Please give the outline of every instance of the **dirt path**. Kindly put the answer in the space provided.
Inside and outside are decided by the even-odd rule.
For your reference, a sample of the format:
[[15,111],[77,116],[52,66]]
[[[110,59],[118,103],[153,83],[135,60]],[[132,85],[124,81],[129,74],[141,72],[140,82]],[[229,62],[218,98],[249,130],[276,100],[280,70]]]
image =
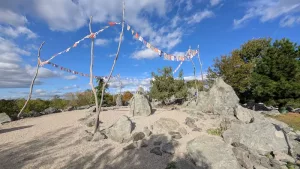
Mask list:
[[[96,142],[88,142],[81,137],[82,125],[78,120],[86,116],[86,110],[66,112],[21,120],[13,122],[0,126],[0,169],[39,168],[51,169],[68,168],[80,169],[83,168],[118,169],[164,169],[168,163],[176,158],[178,161],[182,160],[184,164],[185,143],[189,140],[206,132],[195,132],[187,131],[190,133],[179,141],[182,143],[175,155],[164,154],[163,156],[159,156],[149,153],[151,146],[146,148],[127,151],[121,149],[126,145],[116,143],[108,139]],[[187,115],[188,114],[178,111],[157,110],[154,115],[147,117],[137,117],[131,118],[134,122],[136,126],[135,132],[142,129],[146,126],[150,125],[161,117],[170,117],[175,119],[182,125]],[[102,127],[112,125],[121,115],[126,115],[130,116],[127,107],[122,109],[105,111],[101,115]]]

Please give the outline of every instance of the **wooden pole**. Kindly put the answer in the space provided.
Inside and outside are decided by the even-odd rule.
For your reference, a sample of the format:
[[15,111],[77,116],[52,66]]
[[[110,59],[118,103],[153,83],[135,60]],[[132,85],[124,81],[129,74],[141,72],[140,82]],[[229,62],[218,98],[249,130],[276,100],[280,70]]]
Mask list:
[[[89,83],[91,87],[94,97],[96,106],[96,112],[99,112],[98,101],[97,94],[93,84],[93,71],[94,55],[94,38],[95,37],[91,37],[91,55],[90,70],[90,81]],[[89,29],[91,36],[92,36],[92,17],[91,15],[89,25]]]
[[124,0],[123,0],[123,4],[122,19],[122,29],[120,34],[118,47],[117,51],[112,67],[109,75],[107,80],[103,86],[102,89],[102,93],[100,103],[99,111],[97,112],[94,132],[95,134],[99,127],[99,116],[101,111],[103,100],[103,98],[105,87],[108,83],[111,77],[114,70],[115,65],[119,55],[121,45],[123,36],[124,29],[124,25],[125,9],[125,4]]
[[40,51],[43,46],[45,42],[44,40],[40,46],[39,50],[38,51],[38,59],[37,63],[36,70],[35,74],[30,86],[30,91],[27,99],[24,105],[20,111],[17,116],[17,118],[20,118],[21,115],[28,103],[31,98],[33,86],[34,86],[34,83],[38,74],[40,66]]
[[202,85],[202,91],[204,88],[204,81],[202,67],[202,63],[200,57],[200,53],[199,44],[198,46],[198,60],[200,65],[200,69],[202,82],[203,87]]
[[191,53],[190,49],[191,51],[191,47],[189,47],[188,55],[193,66],[193,70],[194,76],[195,85],[197,93],[196,99],[196,103],[198,103],[198,96],[199,92],[197,83],[196,74],[196,70],[195,65],[191,57],[190,58],[191,54],[190,51]]

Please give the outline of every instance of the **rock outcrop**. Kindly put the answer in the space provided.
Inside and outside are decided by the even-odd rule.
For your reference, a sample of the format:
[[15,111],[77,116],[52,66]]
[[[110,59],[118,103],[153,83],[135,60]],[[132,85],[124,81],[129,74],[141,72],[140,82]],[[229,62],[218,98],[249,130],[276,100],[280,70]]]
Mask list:
[[243,106],[237,105],[234,110],[234,114],[236,118],[245,123],[250,123],[254,121],[254,118],[252,114],[252,110],[247,109],[242,107]]
[[222,168],[223,169],[239,169],[241,168],[234,155],[231,147],[225,143],[220,139],[212,136],[209,136],[203,135],[192,140],[187,143],[187,150],[189,155],[198,167],[203,168],[218,169]]
[[133,96],[130,101],[130,113],[134,116],[147,116],[151,115],[152,111],[152,109],[148,99],[142,92],[143,91],[140,91],[133,95]]
[[210,113],[224,115],[234,115],[234,110],[235,106],[239,103],[239,99],[237,95],[235,93],[232,87],[225,83],[221,78],[217,78],[214,84],[211,89],[207,92],[203,91],[199,93],[198,100],[197,109],[198,109],[205,113]]
[[123,106],[122,97],[122,95],[120,94],[118,94],[116,100],[116,106]]
[[50,107],[41,112],[39,113],[43,115],[56,113],[61,112],[61,111],[56,108],[52,107]]
[[112,140],[120,143],[124,143],[130,141],[131,139],[131,133],[133,129],[133,125],[130,119],[126,116],[123,116],[119,119],[118,119],[116,123],[111,126],[111,127],[106,130],[106,136]]
[[180,126],[180,125],[176,120],[169,118],[160,118],[160,119],[155,122],[154,121],[153,128],[153,132],[156,134],[167,133],[175,131],[177,131]]
[[234,143],[234,142],[242,144],[253,150],[257,151],[258,154],[264,155],[272,151],[277,151],[287,153],[288,149],[288,147],[283,132],[274,125],[267,121],[259,121],[254,123],[246,124],[232,124],[231,128],[226,131],[223,134],[224,141],[230,144]]
[[7,123],[5,122],[10,122],[11,120],[11,118],[5,113],[0,113],[0,124]]

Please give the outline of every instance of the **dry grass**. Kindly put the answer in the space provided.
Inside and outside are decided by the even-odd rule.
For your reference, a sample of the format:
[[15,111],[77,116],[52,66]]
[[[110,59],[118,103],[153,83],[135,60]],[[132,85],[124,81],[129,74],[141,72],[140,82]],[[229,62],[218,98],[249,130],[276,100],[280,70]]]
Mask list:
[[289,113],[285,114],[273,117],[274,118],[280,121],[284,122],[294,129],[297,130],[299,130],[300,132],[300,114],[294,113]]

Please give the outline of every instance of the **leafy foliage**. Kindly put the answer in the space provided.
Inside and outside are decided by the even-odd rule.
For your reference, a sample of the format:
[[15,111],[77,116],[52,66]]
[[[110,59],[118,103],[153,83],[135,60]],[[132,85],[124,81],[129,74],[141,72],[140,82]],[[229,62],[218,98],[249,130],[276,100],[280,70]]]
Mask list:
[[122,100],[124,102],[129,102],[129,101],[133,96],[133,94],[129,91],[127,91],[123,93]]
[[277,40],[271,44],[271,39],[254,39],[256,40],[251,40],[241,46],[241,49],[236,49],[228,56],[222,56],[221,59],[215,59],[213,67],[208,69],[208,82],[210,82],[217,77],[223,77],[225,82],[232,86],[243,103],[252,100],[258,102],[263,102],[269,105],[277,106],[292,105],[296,107],[300,107],[300,102],[298,102],[300,97],[300,46],[291,42],[287,39]]
[[153,72],[152,73],[154,80],[151,80],[150,97],[158,100],[163,101],[169,98],[174,95],[177,98],[186,98],[187,94],[187,88],[184,81],[183,76],[183,72],[182,70],[180,71],[178,79],[174,79],[171,67],[166,67],[161,70],[162,69],[158,69],[158,75]]

